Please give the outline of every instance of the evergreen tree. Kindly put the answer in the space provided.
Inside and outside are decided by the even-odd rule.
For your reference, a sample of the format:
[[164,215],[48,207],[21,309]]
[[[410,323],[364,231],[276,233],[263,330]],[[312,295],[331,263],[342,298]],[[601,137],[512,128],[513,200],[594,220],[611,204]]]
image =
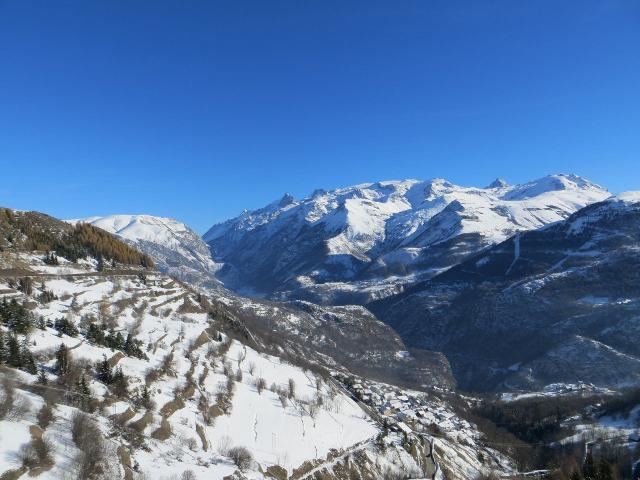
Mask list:
[[45,264],[50,265],[56,266],[60,264],[59,263],[57,256],[52,252],[47,252],[43,260]]
[[128,395],[128,379],[124,375],[121,367],[118,367],[113,375],[112,384],[112,392],[119,397],[124,397]]
[[68,373],[70,365],[70,355],[68,349],[64,343],[61,343],[56,353],[56,360],[55,371],[57,375],[64,375]]
[[108,361],[105,354],[102,361],[98,363],[96,368],[97,374],[97,379],[108,385],[113,382],[113,375],[111,366]]
[[133,337],[130,331],[127,336],[123,346],[123,350],[127,355],[131,355],[134,346],[133,341]]
[[27,339],[25,337],[22,342],[20,348],[20,352],[21,368],[29,373],[34,375],[38,372],[35,360],[32,353],[29,348]]
[[150,405],[151,398],[150,397],[150,393],[146,384],[145,383],[141,396],[141,401],[142,405],[146,407],[147,409],[149,404]]
[[54,328],[61,334],[65,334],[69,336],[74,337],[78,334],[78,330],[72,321],[67,318],[63,318],[56,320],[54,324]]
[[8,355],[7,347],[5,341],[5,336],[4,332],[0,329],[0,365],[6,363]]
[[91,392],[89,387],[87,383],[84,373],[76,382],[74,389],[73,401],[80,409],[84,410],[88,409]]
[[82,374],[78,382],[78,384],[77,388],[78,392],[85,396],[90,396],[91,392],[86,380],[86,378],[84,374]]
[[104,269],[104,260],[102,254],[98,254],[97,259],[97,270],[98,272],[102,272]]
[[120,332],[116,332],[116,334],[114,340],[114,346],[113,348],[119,349],[123,349],[124,345],[124,339],[123,335]]
[[34,322],[33,315],[26,309],[24,305],[18,303],[15,298],[8,302],[4,299],[0,304],[0,321],[9,327],[9,329],[18,334],[27,334],[30,330]]
[[47,385],[48,383],[48,378],[44,369],[45,368],[41,368],[38,375],[37,383],[43,385]]
[[20,353],[20,346],[17,338],[14,334],[8,336],[7,345],[7,359],[6,363],[10,366],[14,368],[20,368],[22,365],[22,361]]
[[87,337],[87,340],[100,345],[105,345],[105,336],[104,329],[95,323],[91,323],[89,326],[86,337]]
[[120,332],[116,332],[110,331],[106,337],[104,342],[106,346],[112,349],[116,349],[121,350],[124,348],[124,338]]
[[76,296],[74,296],[71,302],[70,306],[70,310],[74,312],[74,313],[78,313],[80,309],[80,307]]

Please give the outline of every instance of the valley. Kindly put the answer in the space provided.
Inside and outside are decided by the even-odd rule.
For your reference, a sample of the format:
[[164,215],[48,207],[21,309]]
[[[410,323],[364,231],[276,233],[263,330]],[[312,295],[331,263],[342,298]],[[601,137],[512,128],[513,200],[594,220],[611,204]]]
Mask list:
[[202,238],[180,221],[144,215],[118,215],[63,221],[35,212],[0,209],[0,383],[0,479],[34,476],[44,479],[103,478],[145,479],[162,469],[161,479],[393,479],[570,478],[583,473],[585,458],[621,478],[630,478],[637,459],[637,389],[640,384],[640,354],[637,350],[637,273],[640,197],[634,194],[615,195],[575,175],[556,175],[514,187],[499,180],[484,189],[459,187],[442,180],[382,182],[333,191],[318,191],[301,202],[288,197],[210,229]]

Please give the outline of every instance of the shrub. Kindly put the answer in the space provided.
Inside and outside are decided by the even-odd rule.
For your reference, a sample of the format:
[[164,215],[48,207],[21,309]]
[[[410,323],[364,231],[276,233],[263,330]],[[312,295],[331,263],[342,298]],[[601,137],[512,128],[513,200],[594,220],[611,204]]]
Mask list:
[[295,392],[296,386],[295,381],[291,378],[289,378],[288,383],[288,397],[289,399],[293,399],[295,396]]
[[38,458],[37,454],[35,450],[30,443],[21,446],[18,452],[17,456],[23,468],[28,469],[35,468],[38,464]]
[[220,438],[217,448],[218,453],[223,456],[229,456],[229,454],[231,447],[231,439],[230,437],[225,435]]
[[241,470],[245,470],[251,467],[253,460],[253,456],[247,448],[239,446],[229,449],[228,455],[232,460],[237,467]]
[[47,428],[53,419],[53,412],[51,408],[48,404],[44,404],[38,412],[37,415],[37,420],[38,424],[43,430]]
[[45,437],[41,437],[39,438],[35,438],[28,444],[22,445],[18,453],[18,457],[23,467],[29,469],[51,462],[53,450],[53,445],[50,440]]
[[281,389],[278,393],[278,396],[282,406],[282,408],[285,408],[287,404],[288,396],[286,391],[282,390]]
[[7,378],[3,378],[2,383],[0,390],[0,420],[1,420],[8,416],[12,410],[14,406],[15,398],[15,389],[12,381]]
[[53,444],[49,438],[45,436],[41,436],[32,440],[31,444],[39,460],[39,464],[47,463],[51,461],[54,449]]
[[77,447],[82,451],[86,453],[101,449],[103,440],[102,434],[98,426],[92,418],[86,414],[78,411],[72,418],[72,438]]

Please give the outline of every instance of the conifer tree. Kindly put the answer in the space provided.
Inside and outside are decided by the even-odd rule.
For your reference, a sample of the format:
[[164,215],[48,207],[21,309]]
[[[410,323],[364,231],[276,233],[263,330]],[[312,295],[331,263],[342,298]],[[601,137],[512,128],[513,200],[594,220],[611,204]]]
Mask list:
[[115,394],[120,397],[125,397],[128,393],[128,379],[124,375],[121,367],[118,367],[113,375],[112,389]]
[[4,364],[7,360],[8,354],[7,348],[5,340],[5,336],[4,332],[0,329],[0,365]]
[[20,352],[20,346],[17,338],[14,334],[8,336],[7,345],[7,359],[6,363],[10,366],[14,368],[21,368],[22,364]]
[[37,383],[43,385],[47,385],[48,383],[48,378],[44,369],[45,368],[41,368],[39,371],[38,376]]
[[133,337],[131,333],[132,332],[129,332],[124,343],[123,347],[123,351],[128,355],[130,355],[132,351],[133,347]]
[[141,396],[141,401],[142,405],[146,408],[150,408],[151,402],[150,393],[146,384],[145,383]]
[[112,369],[105,354],[102,361],[98,363],[97,368],[96,366],[97,375],[97,379],[108,385],[113,382],[113,376]]
[[85,375],[83,374],[78,381],[76,387],[77,392],[82,395],[86,397],[89,397],[91,393],[90,389],[87,383]]
[[56,360],[55,371],[57,375],[64,375],[68,373],[69,369],[69,358],[69,354],[68,349],[64,343],[61,343],[56,353]]
[[32,353],[29,348],[26,336],[21,343],[20,352],[21,368],[29,373],[34,375],[37,374],[37,368],[35,360]]

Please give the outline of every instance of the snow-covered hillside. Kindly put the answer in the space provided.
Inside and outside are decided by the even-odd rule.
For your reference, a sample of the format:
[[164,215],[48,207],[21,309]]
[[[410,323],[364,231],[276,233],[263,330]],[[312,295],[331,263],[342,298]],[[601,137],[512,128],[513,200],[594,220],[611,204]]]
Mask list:
[[214,278],[215,273],[221,266],[213,261],[208,248],[200,236],[186,225],[174,219],[145,215],[111,215],[109,216],[94,216],[79,220],[93,225],[118,236],[138,249],[151,256],[161,270],[184,281],[209,287],[220,285]]
[[225,264],[218,274],[230,287],[249,289],[271,294],[278,292],[297,298],[327,301],[331,303],[361,303],[396,293],[404,284],[429,277],[457,263],[470,254],[504,240],[516,232],[534,229],[563,219],[584,206],[607,198],[610,194],[604,189],[576,175],[552,175],[526,184],[511,186],[499,180],[484,188],[458,186],[442,179],[424,181],[412,180],[379,182],[328,191],[318,190],[306,198],[297,201],[289,195],[259,210],[242,213],[239,217],[214,226],[204,236],[217,261]]
[[505,388],[539,389],[551,383],[568,383],[589,382],[599,387],[617,388],[640,384],[640,349],[636,340],[639,334],[640,294],[640,193],[628,192],[585,207],[564,220],[536,230],[520,233],[474,256],[431,279],[416,285],[399,295],[369,306],[378,316],[396,329],[407,344],[443,352],[451,362],[458,384],[470,389]]
[[[196,289],[153,269],[151,262],[114,237],[85,224],[73,226],[37,212],[19,212],[0,209],[0,479],[37,476],[43,479],[140,480],[159,475],[160,480],[247,479],[337,480],[347,478],[426,478],[438,480],[470,480],[493,469],[505,473],[514,471],[512,461],[486,445],[475,425],[459,417],[442,398],[456,395],[449,386],[437,387],[429,393],[407,390],[397,384],[385,384],[391,409],[384,410],[355,393],[353,377],[363,384],[383,370],[391,379],[403,380],[402,370],[417,370],[413,383],[429,382],[431,372],[414,352],[408,352],[397,336],[362,307],[322,307],[304,302],[283,303],[245,299],[227,291]],[[34,251],[35,239],[44,249]],[[405,407],[418,408],[421,413],[409,412]],[[420,401],[402,403],[409,396]]]
[[[204,297],[165,276],[151,272],[95,271],[96,261],[73,263],[58,258],[58,265],[43,263],[42,254],[4,253],[0,270],[0,298],[3,303],[0,331],[9,351],[1,360],[14,368],[0,370],[0,476],[29,472],[44,480],[68,478],[139,479],[159,471],[168,478],[193,473],[181,478],[285,478],[295,471],[299,478],[317,478],[305,472],[315,470],[328,472],[344,461],[377,477],[383,468],[391,472],[422,471],[418,458],[400,447],[401,437],[392,432],[385,438],[386,454],[375,445],[381,427],[328,377],[296,364],[292,355],[286,360],[270,353],[258,337],[249,334],[246,338],[228,323],[234,318]],[[22,265],[23,278],[35,279],[28,293],[17,288],[8,265]],[[21,344],[21,354],[14,358],[10,345],[14,334]],[[100,445],[99,451],[85,439],[86,434]],[[373,460],[370,464],[355,461],[360,455]],[[50,418],[45,422],[41,415],[45,406]],[[17,319],[24,322],[25,328],[17,331]],[[84,476],[83,469],[93,470],[92,476]]]

